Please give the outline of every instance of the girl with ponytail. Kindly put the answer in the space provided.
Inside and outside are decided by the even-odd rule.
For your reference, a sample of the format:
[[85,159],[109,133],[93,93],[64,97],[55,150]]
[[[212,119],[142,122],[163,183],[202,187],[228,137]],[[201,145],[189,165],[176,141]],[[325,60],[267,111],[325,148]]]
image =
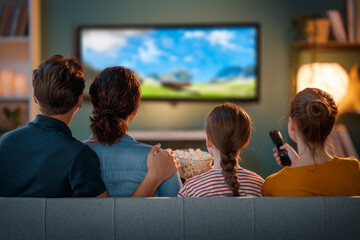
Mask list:
[[[269,176],[265,181],[262,191],[264,196],[351,196],[360,195],[360,164],[358,160],[353,157],[343,158],[332,156],[326,151],[326,146],[327,140],[335,124],[337,113],[337,107],[331,95],[317,88],[307,88],[297,94],[291,102],[291,109],[288,124],[288,132],[290,137],[297,145],[298,149],[298,153],[287,144],[282,145],[282,149],[287,151],[292,163],[290,167],[286,167],[277,173]],[[277,153],[273,153],[279,166],[281,164],[280,159]]]
[[[140,85],[135,74],[129,69],[122,67],[111,67],[103,70],[95,79],[91,86],[89,91],[91,100],[93,106],[92,117],[90,117],[92,136],[85,143],[96,152],[100,160],[102,177],[110,196],[119,197],[126,197],[131,195],[138,187],[145,177],[147,172],[147,157],[150,150],[151,146],[135,141],[132,137],[127,134],[128,124],[135,118],[140,102]],[[180,178],[177,171],[174,175],[162,183],[158,188],[154,196],[163,197],[167,197],[176,196],[181,186]]]
[[253,172],[240,167],[239,162],[239,157],[240,151],[248,145],[251,133],[251,121],[249,116],[242,108],[230,103],[225,103],[214,108],[208,115],[205,122],[205,129],[207,136],[206,143],[209,153],[214,157],[214,167],[213,169],[198,175],[188,180],[177,195],[181,197],[204,197],[227,196],[261,196],[261,187],[264,181],[260,176]]

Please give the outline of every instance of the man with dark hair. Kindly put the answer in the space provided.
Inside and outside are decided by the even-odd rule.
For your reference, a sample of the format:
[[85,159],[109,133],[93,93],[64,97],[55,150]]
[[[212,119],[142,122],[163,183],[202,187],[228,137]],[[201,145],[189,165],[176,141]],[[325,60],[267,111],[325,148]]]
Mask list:
[[[0,197],[91,197],[95,196],[104,197],[108,196],[105,186],[101,178],[100,166],[98,157],[88,146],[73,138],[69,126],[74,115],[81,106],[85,84],[85,78],[82,66],[75,58],[68,59],[59,55],[54,55],[39,65],[38,69],[34,70],[33,77],[34,98],[40,107],[40,113],[34,121],[30,122],[25,126],[4,134],[0,139]],[[174,153],[168,149],[157,153],[161,146],[157,145],[149,153],[147,162],[148,172],[144,180],[131,196],[138,197],[152,196],[160,184],[175,173],[179,167]]]

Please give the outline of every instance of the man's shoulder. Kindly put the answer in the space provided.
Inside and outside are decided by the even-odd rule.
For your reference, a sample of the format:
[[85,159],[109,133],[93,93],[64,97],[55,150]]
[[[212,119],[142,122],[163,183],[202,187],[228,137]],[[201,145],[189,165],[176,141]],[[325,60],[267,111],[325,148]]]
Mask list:
[[30,131],[29,130],[28,126],[23,126],[11,131],[7,132],[0,136],[0,143],[8,141],[12,141],[16,139],[24,139],[22,138],[26,137],[26,133]]
[[75,154],[77,158],[97,158],[96,152],[87,144],[72,137],[71,137],[70,141],[69,139],[67,140],[68,142],[69,147],[72,148],[72,149]]

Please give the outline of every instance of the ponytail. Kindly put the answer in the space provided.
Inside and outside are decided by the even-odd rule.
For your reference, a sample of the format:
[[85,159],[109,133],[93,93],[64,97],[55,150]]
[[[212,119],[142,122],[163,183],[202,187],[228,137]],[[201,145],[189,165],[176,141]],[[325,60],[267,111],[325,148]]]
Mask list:
[[92,117],[89,118],[91,123],[90,127],[93,134],[93,142],[98,142],[105,144],[112,145],[122,138],[126,133],[128,129],[127,117],[137,109],[140,103],[140,85],[135,75],[131,70],[121,67],[112,67],[104,70],[97,76],[91,86],[89,91],[93,108]]
[[120,118],[115,115],[107,113],[102,113],[97,109],[93,111],[93,117],[90,117],[91,124],[90,127],[93,133],[93,137],[97,141],[101,143],[106,143],[110,145],[115,143],[125,135],[128,129],[128,125],[125,119]]

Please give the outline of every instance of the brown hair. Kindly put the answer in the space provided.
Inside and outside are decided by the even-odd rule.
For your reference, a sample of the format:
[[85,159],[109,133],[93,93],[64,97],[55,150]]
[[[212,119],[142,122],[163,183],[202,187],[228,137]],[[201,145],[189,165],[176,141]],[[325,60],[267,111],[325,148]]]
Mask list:
[[331,95],[317,88],[306,88],[297,94],[291,101],[291,110],[290,115],[293,119],[297,127],[300,131],[304,142],[309,148],[314,158],[314,156],[317,147],[324,147],[326,141],[335,124],[336,118],[338,112],[336,104]]
[[92,117],[90,117],[91,125],[90,125],[93,135],[93,141],[111,145],[115,143],[125,135],[128,129],[128,125],[126,119],[131,113],[137,109],[140,103],[140,85],[135,73],[126,68],[118,66],[104,69],[95,79],[90,88],[90,95],[93,106]]
[[82,66],[76,58],[70,58],[68,59],[60,55],[54,55],[46,60],[38,66],[38,68],[33,71],[33,80],[32,82],[34,90],[34,94],[39,104],[41,112],[47,115],[57,115],[66,113],[72,109],[77,103],[80,96],[83,92],[85,85],[85,77]]
[[213,144],[221,153],[221,165],[223,174],[225,178],[225,182],[233,193],[228,196],[239,196],[240,183],[235,169],[239,159],[239,152],[250,139],[251,131],[251,120],[247,113],[242,108],[231,103],[225,103],[214,108],[208,115],[205,122],[205,130],[208,137]]

